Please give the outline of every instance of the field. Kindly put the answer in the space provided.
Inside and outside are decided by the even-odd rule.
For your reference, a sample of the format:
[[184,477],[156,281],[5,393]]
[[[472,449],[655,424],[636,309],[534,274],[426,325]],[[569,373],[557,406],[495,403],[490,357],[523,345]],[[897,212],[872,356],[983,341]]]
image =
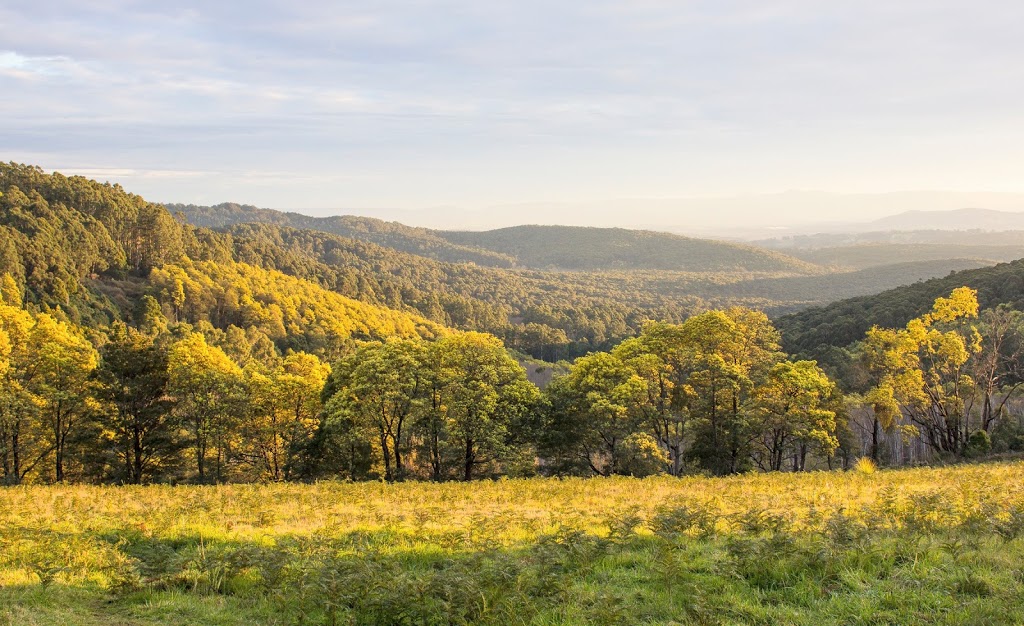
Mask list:
[[631,624],[1024,624],[1024,462],[930,469],[750,475],[729,478],[520,480],[438,484],[288,484],[200,487],[27,486],[0,490],[0,625],[270,624]]

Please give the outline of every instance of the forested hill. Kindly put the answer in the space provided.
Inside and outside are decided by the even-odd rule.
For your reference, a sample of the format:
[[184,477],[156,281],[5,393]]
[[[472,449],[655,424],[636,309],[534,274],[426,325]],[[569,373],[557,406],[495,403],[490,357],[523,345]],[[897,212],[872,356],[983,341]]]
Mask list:
[[[102,328],[118,320],[132,320],[145,296],[151,296],[173,320],[209,325],[222,332],[250,325],[280,350],[296,349],[328,356],[355,338],[377,338],[412,332],[429,337],[445,327],[493,333],[514,349],[551,362],[610,347],[639,332],[647,320],[680,322],[699,310],[736,305],[778,311],[894,286],[893,277],[905,275],[882,268],[860,273],[799,275],[785,256],[774,272],[731,271],[607,270],[542,271],[525,268],[488,267],[485,263],[437,260],[437,255],[463,259],[466,250],[519,265],[519,258],[441,238],[448,234],[355,217],[348,224],[385,242],[269,223],[238,223],[216,230],[180,222],[162,205],[154,204],[115,185],[43,172],[31,166],[0,165],[0,274],[10,273],[25,293],[26,306],[43,312],[58,308],[70,319],[88,328]],[[691,242],[698,249],[709,242],[653,233],[607,229],[565,229],[578,242],[597,236],[590,244],[548,252],[582,256],[585,268],[602,265],[593,255],[619,253],[600,249],[622,239],[630,254],[649,249],[648,259],[666,259],[668,245],[641,243],[649,233],[655,242]],[[283,213],[222,205],[208,211],[189,209],[195,221],[216,226],[255,214],[272,223]],[[727,262],[727,253],[775,262],[771,252],[758,256],[745,247],[714,244],[706,252],[719,261],[692,260],[716,268]],[[939,267],[922,269],[921,276],[946,274]],[[688,248],[676,246],[677,261]],[[348,311],[344,320],[334,312]]]
[[778,318],[775,323],[782,335],[784,348],[788,353],[817,358],[826,353],[830,347],[845,347],[863,338],[866,331],[875,325],[882,327],[897,328],[928,311],[937,297],[947,295],[955,288],[967,286],[977,290],[979,303],[983,309],[1006,303],[1018,309],[1024,308],[1024,258],[1009,263],[952,273],[948,276],[915,283],[873,295],[842,300],[822,307],[813,308]]
[[447,262],[462,263],[469,262],[492,267],[511,267],[516,263],[513,257],[491,251],[450,242],[443,238],[435,231],[367,217],[349,216],[314,217],[292,212],[285,212],[232,203],[224,203],[213,206],[200,206],[188,204],[170,204],[164,205],[173,213],[181,213],[189,223],[198,226],[217,229],[239,224],[260,223],[324,232],[374,243],[400,251]]
[[163,208],[116,186],[15,164],[0,164],[0,276],[9,273],[24,296],[24,305],[31,312],[51,312],[95,332],[118,321],[139,322],[139,315],[153,315],[145,303],[156,305],[171,321],[192,323],[214,338],[245,328],[252,345],[275,343],[278,350],[299,349],[330,357],[355,339],[419,336],[432,337],[447,332],[443,326],[411,312],[388,309],[374,302],[361,302],[330,291],[315,283],[277,272],[261,263],[241,264],[235,250],[235,237],[179,223]]
[[555,270],[591,271],[614,270],[660,270],[694,272],[758,272],[812,274],[821,271],[815,265],[781,253],[739,244],[691,238],[667,233],[623,229],[558,226],[521,226],[481,232],[431,230],[356,216],[314,217],[227,203],[210,207],[174,204],[166,205],[173,212],[180,212],[194,225],[215,228],[244,223],[266,223],[325,232],[372,242],[401,251],[449,262],[471,262],[486,266]]
[[450,242],[486,249],[514,257],[521,266],[542,269],[598,270],[611,269],[637,269],[691,271],[745,271],[811,273],[819,271],[816,266],[781,253],[738,244],[693,238],[661,232],[607,228],[526,225],[481,232],[459,231],[444,231],[437,234]]

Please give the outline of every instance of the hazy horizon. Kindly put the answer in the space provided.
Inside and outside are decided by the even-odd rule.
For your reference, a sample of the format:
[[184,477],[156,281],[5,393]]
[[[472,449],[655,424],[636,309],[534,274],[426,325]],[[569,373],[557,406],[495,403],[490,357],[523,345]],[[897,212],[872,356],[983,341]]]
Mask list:
[[[784,193],[730,198],[616,199],[586,204],[528,203],[470,209],[459,207],[431,207],[419,209],[350,207],[326,208],[253,206],[317,217],[353,215],[400,222],[410,226],[452,230],[483,230],[530,224],[608,227],[659,230],[689,235],[747,239],[817,232],[848,231],[852,227],[910,211],[934,211],[951,212],[966,209],[980,209],[1024,213],[1024,194],[962,194],[935,192],[896,192],[889,194],[834,194],[792,191]],[[187,202],[166,201],[170,203],[191,204]]]
[[204,204],[228,201],[291,210],[413,213],[425,226],[453,211],[490,225],[521,223],[516,211],[561,223],[720,230],[731,222],[762,227],[879,216],[901,211],[963,208],[1024,209],[1024,187],[1017,168],[1024,159],[1024,121],[1017,106],[1024,98],[1024,42],[1017,31],[1024,5],[914,0],[898,3],[821,3],[804,0],[714,3],[629,2],[504,3],[422,2],[285,3],[279,0],[233,3],[124,1],[91,7],[65,0],[47,0],[30,6],[0,6],[5,33],[0,45],[0,154],[8,160],[115,182],[152,200]]

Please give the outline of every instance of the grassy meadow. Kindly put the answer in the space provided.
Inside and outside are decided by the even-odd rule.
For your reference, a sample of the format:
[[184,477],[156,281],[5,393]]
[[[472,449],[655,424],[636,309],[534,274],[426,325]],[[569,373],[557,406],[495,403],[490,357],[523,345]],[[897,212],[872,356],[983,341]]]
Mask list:
[[0,625],[321,624],[1024,624],[1024,462],[923,469],[794,474],[754,474],[728,478],[540,479],[434,484],[346,483],[144,487],[30,486],[0,489]]

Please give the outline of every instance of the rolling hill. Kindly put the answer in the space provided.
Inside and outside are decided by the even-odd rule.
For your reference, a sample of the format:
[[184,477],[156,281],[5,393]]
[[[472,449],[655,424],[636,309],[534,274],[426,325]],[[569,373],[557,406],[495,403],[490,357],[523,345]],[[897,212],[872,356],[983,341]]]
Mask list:
[[228,203],[210,207],[170,204],[165,206],[173,212],[182,214],[190,224],[218,229],[241,223],[267,223],[299,229],[320,231],[371,242],[401,251],[438,260],[457,263],[469,262],[491,267],[591,271],[614,270],[662,270],[692,272],[754,272],[810,274],[821,272],[813,264],[776,252],[740,244],[693,238],[658,232],[621,229],[556,226],[521,226],[481,232],[459,231],[437,231],[357,216],[314,217]]
[[367,241],[397,250],[442,261],[461,263],[467,262],[492,267],[512,267],[516,261],[512,257],[484,249],[461,245],[447,241],[435,231],[367,217],[349,216],[314,217],[292,212],[284,212],[231,203],[223,203],[213,206],[204,206],[177,204],[164,205],[173,213],[180,213],[192,225],[215,229],[249,223],[261,223],[329,233],[349,238]]
[[234,328],[255,328],[283,351],[292,348],[330,356],[351,340],[397,336],[435,336],[447,332],[442,325],[417,314],[343,296],[312,281],[278,272],[265,266],[240,263],[233,256],[231,236],[175,222],[166,209],[116,187],[81,178],[50,174],[29,166],[0,163],[0,274],[11,274],[24,296],[26,309],[53,313],[88,327],[99,328],[138,316],[144,296],[151,296],[172,319],[224,331]]
[[827,267],[856,270],[899,263],[916,263],[945,261],[950,262],[957,259],[973,259],[988,265],[1015,260],[1024,256],[1024,245],[986,245],[904,243],[878,243],[810,249],[787,250],[787,253],[811,263]]
[[519,266],[540,269],[596,271],[633,269],[708,272],[730,271],[816,273],[819,268],[781,253],[744,245],[651,231],[588,227],[527,225],[481,232],[445,231],[437,234],[450,242],[485,249],[515,258]]
[[953,272],[987,267],[994,263],[972,259],[942,259],[933,261],[920,261],[873,266],[857,270],[817,276],[766,278],[743,281],[722,287],[722,293],[741,299],[762,298],[780,303],[763,307],[772,317],[823,304],[823,297],[834,300],[865,296],[924,280],[947,276]]
[[876,294],[841,300],[825,306],[812,308],[778,318],[775,322],[783,337],[783,347],[787,352],[811,358],[820,358],[832,348],[844,347],[862,339],[866,331],[875,325],[892,328],[902,327],[911,319],[928,311],[937,297],[946,296],[957,287],[968,286],[978,291],[979,303],[983,309],[1006,303],[1018,309],[1024,308],[1024,259],[988,267],[957,272],[945,277],[917,282]]
[[933,211],[912,210],[878,219],[866,224],[864,228],[868,230],[972,230],[995,231],[1018,230],[1024,229],[1024,212],[995,210],[978,208],[966,208],[957,210]]

